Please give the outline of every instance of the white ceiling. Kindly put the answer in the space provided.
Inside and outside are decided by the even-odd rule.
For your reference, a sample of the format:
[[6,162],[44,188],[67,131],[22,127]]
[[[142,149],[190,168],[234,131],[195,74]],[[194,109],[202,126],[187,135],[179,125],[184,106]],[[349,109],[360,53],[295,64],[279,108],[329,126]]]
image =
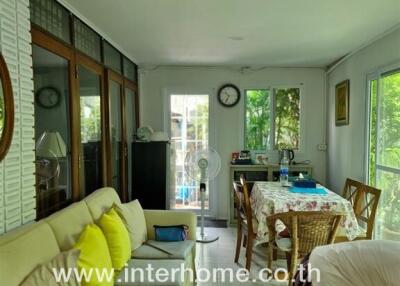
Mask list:
[[141,64],[170,65],[232,65],[305,66],[325,66],[377,37],[400,23],[400,0],[83,0],[60,0],[73,8],[95,25]]

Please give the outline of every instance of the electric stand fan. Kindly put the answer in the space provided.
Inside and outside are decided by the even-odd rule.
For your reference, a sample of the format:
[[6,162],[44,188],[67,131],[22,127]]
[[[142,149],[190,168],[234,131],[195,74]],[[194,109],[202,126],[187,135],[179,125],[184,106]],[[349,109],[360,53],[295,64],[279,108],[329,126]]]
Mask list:
[[201,230],[197,237],[198,237],[197,242],[208,243],[216,241],[220,237],[212,237],[207,235],[204,231],[204,216],[205,202],[206,182],[211,180],[215,178],[218,174],[220,170],[221,165],[221,161],[220,157],[214,149],[210,148],[209,149],[197,150],[187,153],[185,160],[185,171],[188,176],[194,180],[200,182],[201,209]]

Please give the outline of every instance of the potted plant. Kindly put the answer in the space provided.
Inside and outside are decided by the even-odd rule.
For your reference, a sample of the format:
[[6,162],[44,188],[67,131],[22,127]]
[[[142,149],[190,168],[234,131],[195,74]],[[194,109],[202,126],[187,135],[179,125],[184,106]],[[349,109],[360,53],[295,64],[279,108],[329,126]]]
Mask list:
[[384,213],[382,233],[382,239],[395,240],[400,241],[400,182],[397,186],[393,187],[389,195],[385,201],[384,199],[384,204],[388,206],[384,208]]

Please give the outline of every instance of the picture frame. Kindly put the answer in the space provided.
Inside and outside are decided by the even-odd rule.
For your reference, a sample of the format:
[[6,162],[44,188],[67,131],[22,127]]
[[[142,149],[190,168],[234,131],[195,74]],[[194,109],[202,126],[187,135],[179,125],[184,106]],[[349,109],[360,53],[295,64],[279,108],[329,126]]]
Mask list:
[[349,99],[350,85],[350,81],[348,80],[344,80],[336,85],[335,90],[335,122],[336,126],[350,125],[349,124]]

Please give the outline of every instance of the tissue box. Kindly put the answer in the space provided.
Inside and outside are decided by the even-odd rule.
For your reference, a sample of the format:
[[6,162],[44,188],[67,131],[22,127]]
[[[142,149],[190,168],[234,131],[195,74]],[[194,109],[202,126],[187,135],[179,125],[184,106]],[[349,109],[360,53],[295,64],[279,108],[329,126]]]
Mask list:
[[304,179],[306,180],[298,180],[294,181],[293,185],[294,187],[303,188],[316,188],[316,182],[312,180],[308,180]]

